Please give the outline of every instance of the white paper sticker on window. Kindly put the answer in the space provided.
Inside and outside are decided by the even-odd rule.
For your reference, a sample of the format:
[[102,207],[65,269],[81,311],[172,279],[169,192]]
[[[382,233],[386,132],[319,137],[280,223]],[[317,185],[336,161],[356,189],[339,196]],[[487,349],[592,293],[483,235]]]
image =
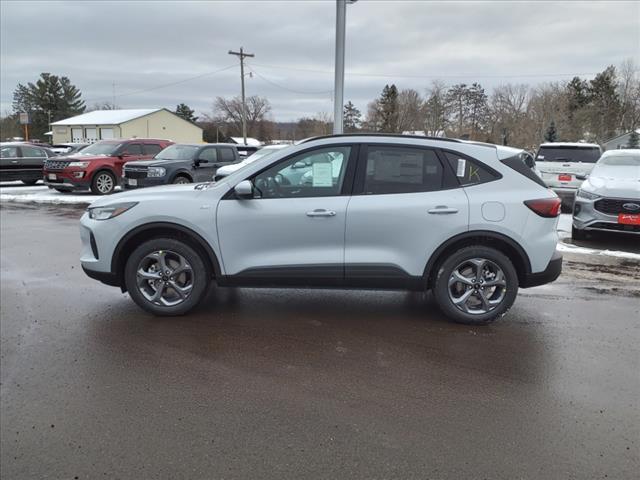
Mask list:
[[317,162],[313,164],[312,171],[312,187],[329,187],[333,186],[332,175],[332,166],[330,162]]
[[457,170],[457,176],[459,177],[463,177],[465,176],[466,166],[466,160],[464,159],[458,159]]
[[536,158],[540,159],[544,159],[544,155],[538,155],[538,157]]

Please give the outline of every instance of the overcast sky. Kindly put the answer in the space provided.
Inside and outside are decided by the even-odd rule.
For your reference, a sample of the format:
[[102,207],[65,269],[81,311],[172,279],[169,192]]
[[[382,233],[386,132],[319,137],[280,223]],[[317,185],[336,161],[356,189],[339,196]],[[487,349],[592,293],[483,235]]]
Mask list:
[[[0,1],[0,112],[10,111],[12,93],[17,84],[35,81],[42,71],[68,76],[81,90],[88,106],[112,100],[115,82],[116,104],[122,108],[171,107],[184,102],[199,112],[211,112],[213,97],[239,95],[240,84],[238,59],[226,53],[241,46],[257,56],[247,62],[255,74],[247,80],[247,95],[257,94],[270,98],[274,119],[285,121],[332,110],[335,0],[273,1],[89,1]],[[423,93],[432,79],[441,79],[450,84],[478,81],[488,89],[500,83],[535,83],[568,79],[577,74],[588,78],[608,66],[632,57],[640,65],[640,2],[452,2],[360,0],[347,8],[347,35],[345,101],[351,100],[364,112],[368,101],[378,95],[385,83],[395,83],[400,88],[414,88]]]

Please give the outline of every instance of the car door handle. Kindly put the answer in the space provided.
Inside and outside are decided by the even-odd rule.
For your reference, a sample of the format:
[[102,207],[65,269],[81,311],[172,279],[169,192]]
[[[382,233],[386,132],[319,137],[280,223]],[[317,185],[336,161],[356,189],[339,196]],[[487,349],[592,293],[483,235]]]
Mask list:
[[314,209],[316,210],[306,212],[307,217],[331,217],[336,216],[336,212],[334,211],[323,209]]
[[453,214],[458,213],[458,209],[445,206],[438,206],[436,207],[428,210],[429,215],[430,214]]

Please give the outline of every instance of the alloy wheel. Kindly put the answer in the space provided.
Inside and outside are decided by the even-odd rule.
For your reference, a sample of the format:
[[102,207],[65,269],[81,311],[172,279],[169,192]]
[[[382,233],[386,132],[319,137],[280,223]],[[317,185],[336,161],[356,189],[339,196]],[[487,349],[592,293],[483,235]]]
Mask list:
[[106,173],[100,173],[96,179],[96,187],[98,191],[102,194],[108,193],[112,191],[114,187],[114,183],[113,178],[110,174]]
[[450,300],[460,310],[466,313],[479,315],[487,313],[498,307],[504,299],[507,291],[506,277],[502,269],[493,261],[483,258],[472,258],[462,262],[453,269],[448,282],[448,291]]
[[137,270],[137,285],[140,292],[147,300],[156,305],[163,306],[175,306],[185,301],[192,292],[194,284],[194,274],[192,268],[183,256],[175,252],[167,250],[158,250],[147,255],[139,262]]

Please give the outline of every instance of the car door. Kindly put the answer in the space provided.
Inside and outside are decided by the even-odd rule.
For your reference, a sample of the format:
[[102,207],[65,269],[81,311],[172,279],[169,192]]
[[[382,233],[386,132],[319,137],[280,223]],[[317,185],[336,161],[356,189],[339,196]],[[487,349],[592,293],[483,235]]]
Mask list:
[[206,147],[199,151],[197,162],[194,166],[193,171],[194,182],[204,182],[211,181],[215,175],[218,165],[219,157],[216,147]]
[[21,157],[18,162],[19,170],[24,180],[32,179],[42,179],[44,163],[47,159],[47,154],[44,149],[33,146],[23,145],[19,147],[21,152]]
[[[343,278],[344,237],[345,217],[354,170],[357,146],[339,145],[312,149],[287,157],[250,178],[254,186],[254,198],[240,199],[230,192],[218,203],[217,224],[223,266],[226,274],[251,283],[259,281],[276,283],[287,282],[306,284]],[[310,172],[303,183],[296,174],[301,164]]]
[[16,179],[17,171],[20,167],[20,155],[18,145],[5,145],[0,147],[0,181],[8,181]]
[[348,282],[356,282],[362,279],[381,282],[420,280],[428,260],[437,247],[450,238],[468,230],[468,201],[465,193],[456,180],[453,172],[434,149],[411,146],[371,144],[361,149],[353,195],[347,209],[345,244],[345,277]]
[[129,143],[124,146],[120,151],[116,157],[114,163],[116,168],[116,172],[119,179],[122,174],[122,169],[125,163],[140,160],[152,158],[149,156],[143,156],[142,143]]

